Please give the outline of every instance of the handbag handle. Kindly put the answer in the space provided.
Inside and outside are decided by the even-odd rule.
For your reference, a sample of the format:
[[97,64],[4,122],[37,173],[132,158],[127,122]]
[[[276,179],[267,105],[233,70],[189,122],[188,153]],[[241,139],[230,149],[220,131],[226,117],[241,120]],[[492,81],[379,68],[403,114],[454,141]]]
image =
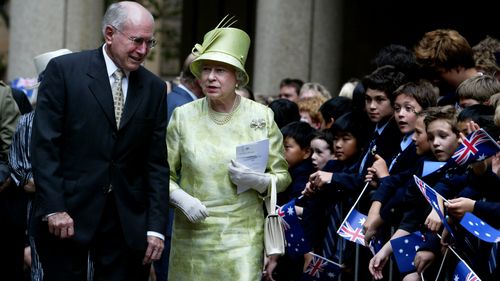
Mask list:
[[271,176],[271,181],[270,196],[266,198],[265,202],[268,213],[268,215],[276,215],[276,205],[277,199],[276,184],[276,180],[274,176],[272,174]]

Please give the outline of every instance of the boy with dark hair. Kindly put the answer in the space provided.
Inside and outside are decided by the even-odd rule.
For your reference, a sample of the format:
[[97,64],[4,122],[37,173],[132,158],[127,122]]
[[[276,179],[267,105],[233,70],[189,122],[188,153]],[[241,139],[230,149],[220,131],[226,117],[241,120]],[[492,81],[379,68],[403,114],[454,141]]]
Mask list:
[[372,201],[366,222],[364,223],[365,233],[365,242],[368,243],[379,227],[385,222],[389,222],[393,224],[398,223],[401,217],[401,209],[403,206],[403,198],[406,191],[406,182],[412,179],[410,176],[416,172],[415,164],[419,157],[416,152],[416,147],[412,140],[417,120],[418,113],[431,106],[435,106],[437,102],[437,93],[434,92],[431,83],[424,81],[417,84],[411,82],[403,85],[394,92],[396,99],[394,103],[395,118],[404,137],[399,145],[400,149],[399,153],[393,158],[391,162],[387,162],[377,156],[375,162],[368,170],[366,181],[377,183],[378,187],[372,196]]
[[321,128],[323,129],[331,127],[338,118],[346,113],[351,111],[352,107],[352,100],[346,97],[339,96],[330,99],[325,102],[320,106],[319,111],[322,117],[322,121]]
[[307,123],[299,121],[295,121],[285,126],[281,129],[285,151],[285,158],[288,162],[289,172],[292,178],[292,182],[285,191],[278,194],[278,199],[277,204],[281,205],[285,204],[293,198],[299,197],[309,179],[309,175],[315,171],[311,158],[312,152],[310,144],[315,135],[316,130]]

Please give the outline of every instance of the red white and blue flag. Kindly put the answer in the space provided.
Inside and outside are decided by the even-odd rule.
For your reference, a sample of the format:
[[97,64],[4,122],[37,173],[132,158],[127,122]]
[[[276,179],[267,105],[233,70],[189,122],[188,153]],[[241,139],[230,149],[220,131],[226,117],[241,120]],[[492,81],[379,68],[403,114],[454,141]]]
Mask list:
[[362,231],[364,222],[366,221],[367,216],[358,212],[356,209],[352,209],[352,210],[348,216],[337,231],[340,236],[348,240],[359,244],[365,246],[364,235]]
[[453,280],[456,281],[481,281],[481,280],[470,268],[463,260],[460,260],[457,265],[453,277],[454,275]]
[[332,280],[336,280],[337,275],[340,273],[341,268],[336,264],[320,256],[313,255],[312,259],[309,263],[304,271],[302,276],[301,281],[315,281]]
[[454,153],[451,159],[458,165],[465,165],[473,162],[480,161],[484,160],[500,151],[500,147],[498,145],[482,128],[473,132],[466,137]]
[[445,170],[459,166],[468,165],[472,163],[484,160],[494,155],[500,151],[500,147],[490,135],[483,129],[480,129],[473,132],[466,137],[455,151],[451,158],[446,162],[438,162],[424,163],[424,169],[423,176],[426,176],[432,173]]
[[438,196],[446,200],[445,198],[438,193],[428,185],[425,182],[415,175],[414,174],[414,179],[417,186],[427,201],[437,213],[439,216],[443,224],[446,228],[450,234],[450,235],[454,237],[454,232],[450,225],[448,224],[447,220],[444,215],[444,212],[442,211],[438,202]]
[[294,256],[302,255],[312,250],[312,248],[309,242],[305,237],[303,229],[300,221],[295,211],[295,199],[292,199],[291,201],[284,205],[280,207],[277,211],[278,215],[282,218],[283,226],[285,233],[287,252],[289,255]]

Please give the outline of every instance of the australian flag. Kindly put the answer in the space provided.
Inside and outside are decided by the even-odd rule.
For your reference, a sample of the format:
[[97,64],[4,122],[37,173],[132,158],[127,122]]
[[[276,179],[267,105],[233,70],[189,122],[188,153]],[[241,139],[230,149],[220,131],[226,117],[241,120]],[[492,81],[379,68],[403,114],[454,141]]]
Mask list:
[[473,132],[464,139],[451,158],[452,161],[459,165],[465,165],[469,164],[473,162],[480,161],[484,160],[500,151],[499,145],[489,136],[485,130],[480,129]]
[[454,275],[453,280],[456,281],[481,281],[481,280],[469,267],[464,261],[460,260],[457,265],[453,277]]
[[367,216],[358,212],[356,209],[352,209],[351,213],[348,216],[337,231],[340,236],[348,240],[359,244],[365,246],[364,235],[362,231],[364,222],[366,221]]
[[397,238],[390,240],[391,245],[393,250],[393,254],[396,260],[397,265],[401,273],[406,273],[411,272],[416,270],[414,263],[414,259],[419,248],[421,243],[424,242],[422,234],[418,231],[407,235]]
[[341,269],[338,265],[320,256],[313,255],[312,260],[308,264],[302,275],[301,281],[309,281],[336,280],[338,274],[340,273]]
[[454,237],[454,232],[453,230],[448,223],[439,205],[437,198],[438,194],[441,197],[438,193],[418,177],[414,175],[414,179],[417,186],[422,193],[423,195],[432,207],[438,214],[443,224],[446,228],[452,237]]
[[287,251],[289,255],[293,256],[302,255],[308,252],[312,249],[309,241],[305,238],[301,223],[295,211],[295,198],[289,202],[278,209],[278,214],[283,220],[283,225],[285,232]]
[[477,237],[482,240],[491,243],[496,243],[500,241],[500,231],[492,227],[471,213],[467,211],[460,223],[464,228]]
[[500,151],[500,147],[490,135],[482,128],[471,133],[463,140],[450,159],[446,162],[434,162],[433,171],[427,171],[422,175],[427,175],[433,172],[436,172],[441,170],[445,170],[459,166],[468,165],[472,163],[484,160]]
[[368,246],[372,254],[375,255],[381,250],[385,243],[384,242],[383,238],[378,235],[375,235],[371,241],[370,241]]

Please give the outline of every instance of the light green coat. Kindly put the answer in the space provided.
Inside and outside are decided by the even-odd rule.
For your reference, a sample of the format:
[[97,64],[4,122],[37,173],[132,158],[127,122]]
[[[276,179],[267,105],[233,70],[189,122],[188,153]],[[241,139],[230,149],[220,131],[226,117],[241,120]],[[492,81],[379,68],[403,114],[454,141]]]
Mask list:
[[169,269],[169,280],[175,281],[190,280],[247,280],[260,281],[263,264],[263,228],[264,222],[263,201],[256,191],[250,190],[237,195],[235,185],[229,180],[228,167],[231,159],[235,159],[237,145],[243,144],[269,138],[270,142],[268,162],[266,172],[277,176],[277,191],[283,191],[291,181],[284,156],[282,136],[273,118],[273,112],[266,106],[243,98],[228,123],[224,125],[217,125],[209,118],[207,98],[203,98],[177,108],[174,112],[167,130],[168,157],[170,168],[170,191],[180,188],[200,200],[208,209],[210,216],[202,222],[197,224],[190,223],[180,210],[175,211]]

